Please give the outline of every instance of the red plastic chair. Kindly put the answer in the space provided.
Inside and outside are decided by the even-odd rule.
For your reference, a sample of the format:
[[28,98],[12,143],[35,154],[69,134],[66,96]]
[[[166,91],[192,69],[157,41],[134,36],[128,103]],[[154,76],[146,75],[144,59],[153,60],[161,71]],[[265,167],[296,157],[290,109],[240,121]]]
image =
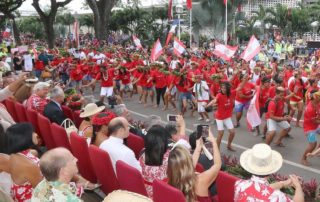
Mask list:
[[223,202],[226,201],[233,201],[234,199],[234,186],[236,181],[240,179],[227,173],[220,170],[216,180],[217,193],[219,201]]
[[185,197],[182,192],[174,187],[173,187],[162,181],[158,180],[154,180],[153,185],[153,201],[156,202],[184,202],[186,201]]
[[138,160],[140,155],[140,154],[142,150],[144,147],[144,140],[140,137],[131,133],[130,133],[127,139],[127,146],[131,149],[132,149],[135,154],[135,156]]
[[21,122],[28,122],[27,116],[26,113],[26,109],[21,103],[17,102],[15,102],[15,105],[17,113],[18,121]]
[[120,189],[129,191],[137,193],[148,197],[144,183],[144,182],[143,178],[141,174],[138,170],[127,164],[120,160],[116,162],[116,170],[118,181],[119,181]]
[[85,138],[82,137],[77,134],[78,133],[72,132],[70,136],[70,144],[73,154],[78,160],[77,164],[80,174],[86,179],[93,183],[97,183],[97,178],[94,172],[93,166],[91,162],[88,149],[88,145]]
[[99,183],[102,184],[101,189],[106,195],[111,192],[115,190],[120,189],[119,183],[114,171],[111,161],[111,160],[108,153],[100,149],[96,146],[94,145],[90,145],[89,147],[89,151],[91,162],[92,164]]
[[83,118],[80,118],[80,112],[82,111],[78,110],[73,112],[74,122],[77,128],[79,128],[80,125],[83,120]]
[[65,116],[73,121],[74,121],[73,111],[67,106],[63,105],[61,107],[63,112]]
[[26,109],[26,114],[28,122],[30,122],[33,126],[35,130],[36,133],[41,137],[42,137],[42,133],[41,135],[40,130],[38,124],[38,112],[34,111],[36,110],[30,109]]
[[13,100],[7,99],[3,102],[5,102],[5,107],[6,105],[7,110],[14,120],[16,122],[20,121],[19,120],[17,114],[17,112],[15,108],[15,104]]
[[48,150],[56,147],[51,131],[51,125],[50,120],[46,117],[38,113],[37,116],[38,116],[37,121],[39,129],[41,136],[43,139]]
[[52,122],[51,127],[52,136],[56,146],[59,147],[63,147],[69,150],[70,151],[72,151],[71,148],[69,141],[69,139],[65,129],[57,124]]

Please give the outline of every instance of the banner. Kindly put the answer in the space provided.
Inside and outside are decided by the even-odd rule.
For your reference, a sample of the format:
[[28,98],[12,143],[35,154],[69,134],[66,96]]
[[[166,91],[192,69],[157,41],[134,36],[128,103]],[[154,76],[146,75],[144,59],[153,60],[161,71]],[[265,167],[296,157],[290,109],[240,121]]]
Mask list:
[[231,60],[231,59],[234,55],[238,48],[238,46],[233,47],[228,45],[224,45],[218,42],[215,42],[215,48],[213,52],[213,54],[227,61]]
[[240,58],[244,59],[247,62],[251,60],[253,58],[260,52],[261,48],[259,42],[255,37],[253,34],[252,37],[251,37],[249,42],[243,53],[241,54]]

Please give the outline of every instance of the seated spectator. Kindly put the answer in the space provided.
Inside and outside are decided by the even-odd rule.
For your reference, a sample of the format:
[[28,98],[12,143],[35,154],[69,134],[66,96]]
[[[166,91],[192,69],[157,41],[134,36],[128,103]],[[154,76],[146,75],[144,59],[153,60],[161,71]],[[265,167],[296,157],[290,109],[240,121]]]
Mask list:
[[50,150],[43,155],[40,160],[40,169],[44,177],[44,178],[36,187],[33,192],[31,202],[67,201],[74,202],[82,200],[76,196],[77,187],[75,183],[71,183],[71,179],[78,173],[77,160],[67,149],[63,148],[57,148]]
[[[235,191],[234,200],[235,202],[258,201],[278,201],[287,202],[291,201],[298,202],[304,202],[304,196],[298,177],[294,175],[290,175],[290,176],[287,180],[273,183],[270,185],[265,177],[276,172],[281,168],[283,161],[281,154],[277,151],[271,150],[270,146],[261,143],[254,145],[252,149],[249,149],[243,152],[240,157],[240,163],[243,168],[250,173],[253,174],[251,179],[245,180],[238,180],[235,184]],[[292,200],[279,190],[288,186],[293,186],[295,189],[295,194]]]
[[51,101],[45,106],[44,111],[44,116],[46,116],[50,121],[58,124],[59,125],[63,124],[62,123],[66,118],[63,111],[61,107],[61,105],[64,101],[64,92],[60,87],[56,86],[50,91],[50,97]]
[[197,140],[197,145],[192,157],[191,156],[189,151],[184,147],[179,145],[173,148],[169,155],[167,175],[168,175],[168,184],[172,185],[183,192],[188,202],[199,201],[210,201],[209,187],[215,180],[221,167],[221,159],[219,149],[217,145],[216,140],[212,134],[210,130],[208,139],[212,144],[213,150],[213,156],[215,164],[209,169],[201,173],[196,174],[194,169],[200,155],[203,143],[201,138]]
[[[14,200],[21,202],[25,201],[29,201],[32,195],[33,188],[42,180],[42,176],[38,164],[39,160],[32,148],[36,146],[39,142],[39,138],[37,134],[33,132],[32,124],[26,123],[19,123],[9,127],[6,132],[4,139],[5,143],[4,148],[4,152],[10,156],[9,167],[9,172],[12,178],[13,182],[11,189],[11,195]],[[5,166],[5,165],[0,164],[0,167]]]
[[168,133],[167,132],[168,138],[168,144],[169,148],[171,148],[181,139],[186,139],[185,130],[185,122],[183,116],[179,115],[178,114],[176,119],[177,119],[175,123],[168,123],[165,127]]
[[0,124],[3,128],[5,132],[6,131],[8,127],[14,124],[15,124],[15,122],[9,112],[8,112],[6,107],[1,103],[0,104]]
[[45,107],[48,103],[47,97],[49,90],[50,84],[46,82],[40,82],[36,84],[35,84],[33,88],[33,93],[28,99],[26,105],[27,109],[32,109],[36,111],[42,115]]
[[116,172],[116,168],[115,165],[118,160],[121,160],[131,166],[137,169],[141,172],[141,167],[138,160],[135,157],[135,155],[133,151],[125,145],[122,143],[124,143],[124,139],[128,137],[129,135],[129,124],[127,120],[122,117],[118,117],[111,120],[108,126],[108,132],[110,136],[107,140],[103,141],[101,145],[100,144],[100,149],[101,149],[109,153],[112,163],[114,171]]
[[79,135],[87,138],[91,138],[93,133],[92,122],[92,117],[98,113],[103,111],[106,108],[103,106],[99,107],[95,104],[93,103],[88,103],[80,114],[80,117],[84,119],[81,123],[79,127],[79,131],[78,133]]
[[[10,174],[10,156],[6,154],[2,154],[6,151],[4,151],[5,143],[5,133],[4,129],[0,124],[0,180],[0,189],[4,191],[6,194],[10,196],[10,192],[12,184],[12,180]],[[0,198],[1,200],[1,195]]]
[[94,116],[93,116],[92,120],[93,132],[90,142],[90,144],[93,144],[99,147],[103,141],[104,142],[107,138],[108,140],[108,125],[112,119],[113,119],[116,117],[114,113],[109,111],[104,111],[106,112],[102,112]]
[[7,86],[4,88],[0,90],[0,102],[1,102],[7,98],[11,96],[13,96],[13,95],[19,88],[22,84],[23,82],[26,78],[26,75],[29,73],[24,73],[20,74],[19,78],[16,80],[12,82]]
[[143,176],[147,192],[150,198],[152,198],[153,194],[152,184],[155,179],[161,180],[165,180],[167,177],[166,170],[167,172],[168,159],[169,155],[167,133],[166,129],[159,125],[155,125],[149,129],[145,137],[145,148],[143,153],[139,159],[140,164],[142,168],[142,176]]

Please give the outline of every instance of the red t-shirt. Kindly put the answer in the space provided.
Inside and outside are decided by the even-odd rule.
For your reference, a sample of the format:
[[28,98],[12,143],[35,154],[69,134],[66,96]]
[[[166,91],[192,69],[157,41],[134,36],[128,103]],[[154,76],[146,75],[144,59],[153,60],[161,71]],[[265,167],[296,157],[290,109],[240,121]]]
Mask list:
[[285,104],[284,100],[280,100],[276,101],[275,100],[271,100],[269,103],[268,108],[268,110],[266,114],[265,118],[268,119],[270,118],[270,114],[274,114],[272,115],[279,117],[283,117],[284,107],[284,102]]
[[228,118],[232,116],[232,114],[234,106],[235,94],[236,94],[234,90],[233,91],[232,89],[231,94],[228,98],[227,95],[220,93],[218,93],[216,97],[217,103],[217,110],[215,113],[215,118],[219,120],[223,120]]
[[39,60],[36,60],[35,63],[35,69],[38,70],[44,70],[45,69],[45,65],[44,65],[43,61]]
[[268,101],[269,95],[270,88],[266,88],[262,89],[261,87],[260,91],[259,102],[260,107],[264,107],[266,103],[267,99]]
[[103,73],[99,72],[95,78],[95,80],[101,80],[101,87],[111,87],[113,86],[114,70],[113,68],[107,70],[107,74],[103,75]]
[[[294,93],[295,93],[296,96],[292,96],[290,99],[290,101],[297,102],[301,101],[303,98],[303,91],[304,87],[302,83],[299,81],[293,80],[289,85],[289,90]],[[301,98],[299,98],[295,97],[297,96]]]
[[310,96],[309,95],[312,90],[317,90],[318,92],[319,88],[320,87],[313,87],[311,86],[307,89],[306,94],[306,103],[307,105],[310,101]]
[[71,69],[70,74],[70,78],[75,81],[79,81],[82,80],[83,76],[83,72],[81,70],[81,66],[83,65],[75,65],[77,66],[73,69]]
[[[241,91],[242,94],[248,96],[252,94],[252,90],[256,89],[255,88],[255,85],[249,82],[247,82],[244,86]],[[235,97],[236,101],[237,101],[241,103],[245,103],[251,100],[251,98],[243,98],[239,96],[239,92],[236,93],[236,99]]]
[[126,71],[126,73],[119,74],[119,78],[124,86],[125,85],[126,85],[130,83],[131,81],[130,76],[130,72],[128,71]]
[[163,88],[167,86],[166,75],[162,72],[158,70],[156,70],[152,72],[151,75],[155,81],[155,87],[158,88]]
[[210,86],[209,91],[210,89],[210,93],[212,96],[216,96],[219,92],[220,90],[220,86],[219,83],[215,82],[213,82]]
[[189,84],[188,79],[185,79],[182,83],[182,84],[180,83],[181,77],[176,77],[175,82],[175,84],[179,92],[184,93],[189,91]]
[[148,80],[150,77],[150,73],[143,73],[140,77],[140,83],[142,87],[144,87],[151,88],[153,84],[153,81],[152,80],[148,82]]
[[315,107],[314,107],[312,102],[309,102],[306,107],[304,113],[304,122],[303,126],[304,128],[304,132],[306,133],[310,131],[316,130],[318,128],[318,124],[314,121],[315,119],[319,118],[319,106]]

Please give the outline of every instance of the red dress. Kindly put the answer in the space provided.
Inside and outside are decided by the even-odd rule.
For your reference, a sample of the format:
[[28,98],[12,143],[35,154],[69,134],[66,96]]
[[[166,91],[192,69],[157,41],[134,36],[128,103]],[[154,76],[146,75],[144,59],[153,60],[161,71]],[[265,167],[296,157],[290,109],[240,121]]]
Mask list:
[[[31,200],[33,188],[31,183],[29,182],[25,182],[24,184],[20,185],[13,183],[11,187],[11,195],[15,202],[25,202]],[[29,150],[26,150],[19,153],[20,154],[24,156],[31,161],[39,166],[39,158],[38,158],[32,154],[31,154]]]

